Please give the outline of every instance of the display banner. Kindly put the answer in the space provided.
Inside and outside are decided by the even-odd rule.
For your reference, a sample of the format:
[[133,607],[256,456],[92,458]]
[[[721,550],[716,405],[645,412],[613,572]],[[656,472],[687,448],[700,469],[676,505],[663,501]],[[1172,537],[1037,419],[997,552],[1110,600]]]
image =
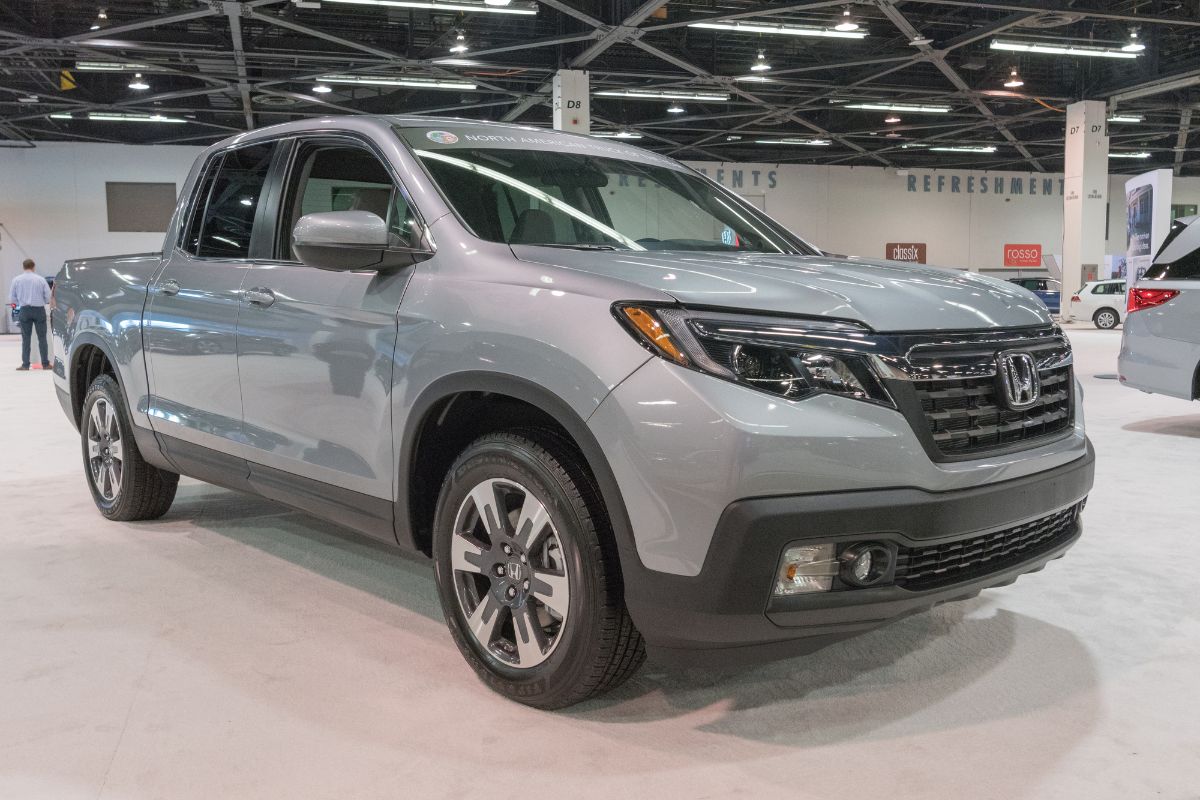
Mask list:
[[1154,255],[1165,239],[1170,229],[1173,172],[1169,169],[1160,169],[1144,173],[1128,180],[1125,185],[1126,201],[1126,276],[1130,285],[1141,277],[1153,261]]
[[885,248],[885,257],[889,260],[927,264],[927,244],[923,243],[886,243]]
[[1003,252],[1003,266],[1008,267],[1042,267],[1042,244],[1005,244]]

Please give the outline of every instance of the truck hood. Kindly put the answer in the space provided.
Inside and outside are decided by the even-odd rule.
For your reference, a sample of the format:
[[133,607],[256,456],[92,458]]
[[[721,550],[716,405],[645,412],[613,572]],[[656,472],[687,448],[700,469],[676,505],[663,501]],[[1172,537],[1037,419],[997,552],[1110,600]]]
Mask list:
[[667,294],[683,305],[826,317],[860,322],[877,331],[970,330],[1051,324],[1050,312],[1034,294],[1014,284],[973,273],[891,261],[854,257],[682,252],[588,251],[521,245],[511,246],[517,258],[625,281]]

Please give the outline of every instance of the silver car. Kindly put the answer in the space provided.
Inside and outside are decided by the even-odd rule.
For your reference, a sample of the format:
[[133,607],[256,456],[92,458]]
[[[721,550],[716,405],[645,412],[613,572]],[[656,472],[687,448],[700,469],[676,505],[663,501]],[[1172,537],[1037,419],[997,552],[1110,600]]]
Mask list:
[[1075,543],[1094,469],[1068,342],[1035,295],[1011,284],[969,273],[824,254],[737,196],[671,159],[618,142],[525,127],[424,118],[354,116],[312,120],[244,133],[207,149],[190,174],[160,253],[67,262],[59,276],[53,320],[58,398],[80,431],[84,473],[100,513],[113,520],[152,519],[169,509],[180,473],[276,500],[431,559],[448,626],[461,653],[489,687],[542,709],[563,707],[618,685],[650,654],[669,665],[752,660],[802,653],[947,600],[961,599],[1039,569]]
[[1118,369],[1119,379],[1125,385],[1145,391],[1190,400],[1200,398],[1200,225],[1196,216],[1176,220],[1150,267],[1129,291]]

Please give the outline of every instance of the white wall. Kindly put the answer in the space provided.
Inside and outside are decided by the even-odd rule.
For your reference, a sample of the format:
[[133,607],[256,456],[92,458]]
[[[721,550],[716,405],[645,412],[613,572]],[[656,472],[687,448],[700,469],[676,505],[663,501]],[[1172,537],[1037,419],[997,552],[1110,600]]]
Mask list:
[[37,261],[39,274],[54,275],[65,259],[151,251],[161,249],[163,233],[108,233],[105,185],[106,181],[174,182],[179,192],[200,147],[170,146],[131,146],[107,144],[43,143],[34,148],[0,148],[0,220],[7,230],[0,230],[0,271],[5,299],[10,278],[20,271],[23,258],[30,257]]
[[[763,205],[769,214],[821,248],[836,253],[883,257],[887,242],[926,242],[928,263],[981,270],[1002,269],[1004,244],[1041,244],[1045,254],[1062,253],[1063,204],[1061,174],[987,171],[914,169],[903,175],[888,168],[689,162],[725,186]],[[1130,176],[1111,176],[1110,187],[1110,227],[1106,252],[1116,254],[1125,252],[1124,183]],[[1176,178],[1173,203],[1200,202],[1200,178]],[[997,178],[1004,183],[1001,195],[994,192]],[[1051,181],[1051,194],[1044,194],[1046,180]],[[1022,192],[1013,194],[1014,180]],[[981,191],[986,179],[988,192]]]

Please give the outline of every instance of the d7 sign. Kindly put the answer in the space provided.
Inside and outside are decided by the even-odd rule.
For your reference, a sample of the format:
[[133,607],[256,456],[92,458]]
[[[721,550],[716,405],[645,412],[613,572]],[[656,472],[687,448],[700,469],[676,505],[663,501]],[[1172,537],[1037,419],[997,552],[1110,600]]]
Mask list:
[[1042,265],[1042,246],[1038,244],[1004,244],[1004,259],[1003,263],[1005,267],[1038,267]]

